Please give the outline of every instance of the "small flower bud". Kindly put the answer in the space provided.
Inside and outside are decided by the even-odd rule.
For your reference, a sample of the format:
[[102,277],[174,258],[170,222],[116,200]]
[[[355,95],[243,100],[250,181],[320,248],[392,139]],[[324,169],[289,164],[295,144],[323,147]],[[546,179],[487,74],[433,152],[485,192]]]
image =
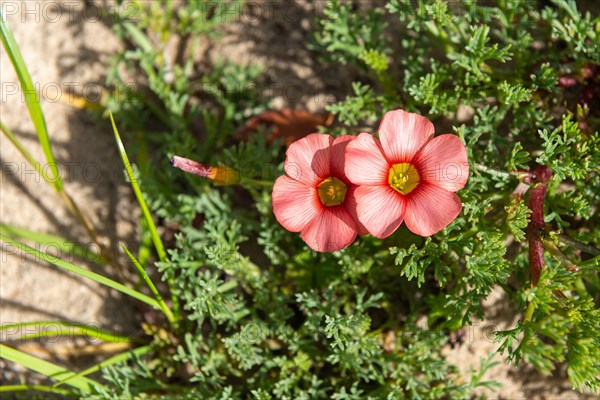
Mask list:
[[240,175],[237,170],[224,166],[212,167],[214,166],[208,166],[192,160],[178,156],[174,156],[171,160],[171,165],[184,171],[190,173],[204,177],[212,181],[218,185],[234,185],[240,183]]

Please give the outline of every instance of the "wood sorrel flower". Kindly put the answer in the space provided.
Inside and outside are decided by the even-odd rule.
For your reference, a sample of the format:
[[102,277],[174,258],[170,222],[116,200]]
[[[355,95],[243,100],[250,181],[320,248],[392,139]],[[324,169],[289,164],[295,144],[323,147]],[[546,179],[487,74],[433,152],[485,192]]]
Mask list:
[[361,226],[356,217],[356,203],[354,197],[356,186],[349,181],[344,172],[344,162],[346,146],[356,137],[346,135],[336,138],[323,134],[311,134],[291,144],[287,151],[284,166],[286,174],[277,179],[273,188],[272,198],[274,214],[281,225],[288,230],[294,232],[301,232],[301,237],[312,249],[322,252],[332,252],[346,247],[355,240],[357,233],[366,234],[366,230]]
[[434,126],[427,118],[400,110],[394,110],[385,114],[379,128],[379,140],[368,133],[362,133],[347,146],[345,172],[350,181],[359,186],[355,191],[358,219],[370,233],[379,238],[384,238],[390,235],[404,222],[413,233],[423,236],[429,236],[436,233],[445,227],[457,217],[462,207],[460,199],[454,192],[464,187],[468,177],[469,169],[465,147],[457,136],[450,134],[441,135],[434,138]]
[[190,173],[204,177],[212,181],[218,185],[234,185],[240,182],[240,176],[239,172],[231,168],[224,166],[212,167],[214,166],[207,166],[198,162],[185,158],[177,156],[173,156],[171,160],[171,165],[184,171]]

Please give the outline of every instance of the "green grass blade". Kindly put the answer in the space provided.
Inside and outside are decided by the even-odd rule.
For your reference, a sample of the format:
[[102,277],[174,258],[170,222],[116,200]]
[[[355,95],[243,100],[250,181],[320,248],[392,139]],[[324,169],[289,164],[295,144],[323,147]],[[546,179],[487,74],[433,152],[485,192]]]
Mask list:
[[141,230],[140,234],[140,238],[138,250],[137,257],[138,262],[142,265],[147,265],[150,260],[151,260],[154,246],[152,240],[152,235],[148,229],[147,224],[145,220],[142,216],[139,220]]
[[[136,340],[126,336],[115,334],[96,327],[78,323],[74,323],[59,321],[32,321],[34,322],[17,323],[0,325],[0,331],[9,331],[22,332],[23,330],[27,333],[16,338],[18,340],[26,340],[36,338],[61,335],[72,335],[87,336],[94,339],[98,339],[106,342],[119,343],[132,343]],[[31,332],[33,327],[38,332]]]
[[164,301],[162,297],[143,267],[133,255],[127,248],[124,244],[121,244],[122,249],[124,250],[138,270],[141,276],[155,297],[161,308],[163,312],[171,324],[175,323],[175,319],[171,311]]
[[33,157],[20,141],[12,132],[8,127],[6,127],[0,120],[0,129],[10,141],[26,160],[47,183],[54,185],[54,181],[41,166]]
[[66,254],[73,255],[93,261],[102,264],[107,264],[108,262],[102,258],[102,256],[78,244],[56,235],[38,232],[11,225],[0,223],[0,232],[11,236],[18,239],[30,240],[43,245],[46,247],[52,246],[60,254]]
[[107,359],[85,370],[67,377],[60,381],[56,383],[53,387],[57,387],[64,384],[69,384],[70,380],[82,377],[98,371],[111,365],[128,360],[132,355],[141,356],[151,351],[152,347],[148,345],[136,348],[122,353]]
[[165,249],[161,239],[158,233],[150,212],[144,199],[140,188],[138,184],[123,144],[122,142],[112,114],[110,112],[110,118],[112,125],[119,152],[126,170],[126,172],[130,181],[138,202],[148,226],[148,228],[152,236],[152,239],[160,260],[165,261],[167,257]]
[[123,22],[124,27],[131,37],[132,40],[146,53],[154,53],[155,51],[153,45],[144,33],[140,30],[133,24],[129,22]]
[[[73,372],[49,362],[28,354],[2,344],[0,344],[0,357],[18,364],[32,370],[54,379],[59,380],[71,375]],[[77,389],[84,393],[90,392],[94,386],[99,387],[104,387],[99,383],[84,376],[69,380],[68,385]]]
[[[159,235],[155,224],[153,220],[135,176],[114,120],[112,113],[110,113],[110,118],[118,148],[121,157],[126,170],[127,175],[130,181],[143,215],[146,222],[146,226],[151,235],[152,241],[157,252],[160,261],[167,261],[167,254],[163,243]],[[172,286],[170,286],[171,290],[171,297],[173,305],[173,310],[176,320],[179,314],[179,300],[173,293]]]
[[18,46],[3,14],[0,11],[0,37],[7,53],[16,72],[25,98],[25,101],[49,167],[52,174],[52,182],[57,192],[61,192],[63,185],[56,161],[55,160],[52,151],[44,115],[40,105],[40,99],[24,61]]
[[0,393],[5,392],[13,392],[34,391],[47,392],[61,395],[65,396],[78,397],[75,393],[66,389],[56,388],[50,386],[38,385],[4,385],[0,387]]
[[160,306],[156,300],[144,294],[127,287],[122,284],[100,275],[47,254],[41,252],[31,247],[21,243],[3,234],[0,234],[0,239],[15,246],[16,248],[29,254],[37,258],[48,262],[58,267],[82,276],[119,291],[147,304],[159,310],[161,310]]

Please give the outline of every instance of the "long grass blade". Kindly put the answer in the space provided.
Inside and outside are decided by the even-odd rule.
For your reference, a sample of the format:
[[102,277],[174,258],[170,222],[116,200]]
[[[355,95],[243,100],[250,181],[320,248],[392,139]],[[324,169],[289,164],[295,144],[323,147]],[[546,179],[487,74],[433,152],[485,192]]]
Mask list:
[[12,245],[17,249],[25,252],[34,257],[48,262],[58,267],[95,281],[103,285],[107,286],[123,293],[147,304],[159,310],[161,310],[160,306],[155,299],[103,276],[90,271],[39,251],[31,247],[21,243],[3,234],[0,234],[0,239]]
[[[56,380],[60,380],[72,375],[73,372],[49,362],[2,344],[0,344],[0,357],[8,360]],[[91,379],[84,377],[80,377],[69,380],[68,385],[77,389],[84,393],[90,392],[95,387],[103,387],[103,385]]]
[[[146,226],[151,235],[152,241],[156,250],[160,261],[167,261],[167,254],[163,242],[159,235],[151,214],[148,208],[134,173],[114,120],[112,113],[110,113],[110,118],[119,152],[126,170],[127,175],[130,181],[146,223]],[[171,287],[171,297],[173,305],[173,310],[176,318],[179,314],[179,302]]]
[[45,169],[41,167],[40,163],[35,160],[31,154],[23,145],[19,139],[13,134],[11,130],[7,127],[0,121],[0,129],[9,140],[21,154],[26,160],[47,183],[54,185],[54,181],[47,173]]
[[59,388],[55,388],[50,386],[40,385],[4,385],[0,387],[0,393],[5,392],[17,392],[32,391],[47,392],[56,394],[64,396],[77,397],[75,393],[66,389]]
[[74,255],[78,257],[84,258],[97,263],[102,264],[109,263],[102,256],[87,248],[56,235],[28,230],[28,229],[0,223],[0,232],[11,236],[14,238],[33,241],[48,248],[51,247],[56,250],[59,254],[63,254]]
[[149,345],[136,348],[122,353],[105,360],[85,370],[78,373],[74,373],[73,376],[69,376],[58,382],[53,387],[57,387],[64,384],[69,384],[70,380],[74,379],[91,374],[109,366],[114,364],[128,360],[132,355],[140,356],[145,354],[151,351],[152,347]]
[[52,174],[52,182],[57,192],[61,192],[63,187],[63,183],[54,157],[52,151],[46,124],[43,112],[41,108],[39,96],[33,83],[15,39],[5,19],[5,17],[0,11],[0,37],[19,79],[27,107],[46,158],[46,161]]
[[148,228],[151,233],[153,242],[160,260],[165,261],[167,257],[166,252],[153,220],[150,212],[144,199],[126,152],[111,112],[110,114],[110,118],[112,125],[119,152],[126,170],[126,172],[130,181],[138,202],[148,226]]
[[97,327],[83,324],[59,321],[35,321],[31,322],[17,323],[0,325],[0,331],[8,332],[2,337],[7,337],[10,332],[25,332],[25,334],[13,338],[19,340],[25,340],[43,337],[63,335],[70,335],[87,336],[91,338],[101,340],[106,342],[121,343],[132,343],[136,340],[125,336],[112,333]]
[[124,244],[121,244],[122,249],[124,250],[138,270],[142,278],[145,282],[155,297],[163,312],[169,321],[172,324],[176,321],[171,311],[164,301],[162,297],[143,267],[133,255],[127,248]]

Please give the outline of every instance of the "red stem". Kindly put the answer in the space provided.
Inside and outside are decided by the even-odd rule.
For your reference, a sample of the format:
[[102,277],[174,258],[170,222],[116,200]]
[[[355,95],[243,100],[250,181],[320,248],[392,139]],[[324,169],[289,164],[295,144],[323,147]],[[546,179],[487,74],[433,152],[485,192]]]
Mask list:
[[538,166],[531,176],[533,183],[537,183],[531,192],[529,197],[528,206],[532,212],[530,218],[527,228],[527,238],[529,245],[529,254],[530,278],[533,285],[537,285],[544,263],[544,246],[542,240],[546,227],[544,220],[544,202],[548,186],[548,182],[552,176],[552,172],[548,166]]

